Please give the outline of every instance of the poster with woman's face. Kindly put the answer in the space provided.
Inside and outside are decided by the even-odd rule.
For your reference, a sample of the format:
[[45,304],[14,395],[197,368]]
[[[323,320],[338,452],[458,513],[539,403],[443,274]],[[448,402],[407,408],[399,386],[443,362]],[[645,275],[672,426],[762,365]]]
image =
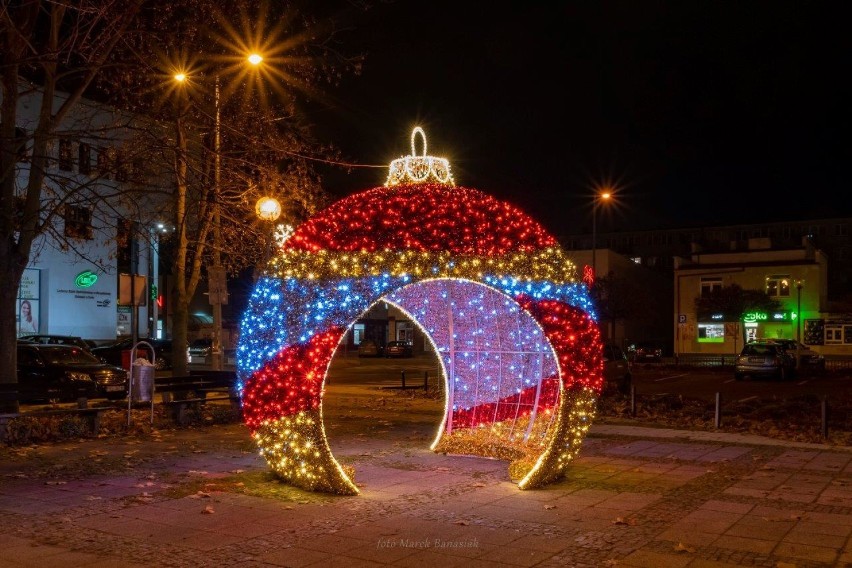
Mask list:
[[39,332],[39,300],[34,300],[27,299],[23,300],[19,300],[18,313],[18,335],[34,334]]

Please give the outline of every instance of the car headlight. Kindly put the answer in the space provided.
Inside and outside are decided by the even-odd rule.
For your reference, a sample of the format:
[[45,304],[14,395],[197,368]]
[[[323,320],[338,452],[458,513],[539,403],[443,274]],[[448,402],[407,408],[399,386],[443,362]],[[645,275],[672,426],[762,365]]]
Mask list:
[[91,381],[91,376],[87,373],[80,372],[66,371],[65,375],[69,380],[74,381]]

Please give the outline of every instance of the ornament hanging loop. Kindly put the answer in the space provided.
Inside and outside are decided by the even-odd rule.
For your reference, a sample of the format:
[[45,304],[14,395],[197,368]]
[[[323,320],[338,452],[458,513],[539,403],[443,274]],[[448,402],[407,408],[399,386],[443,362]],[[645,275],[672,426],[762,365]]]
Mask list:
[[411,137],[411,156],[417,156],[416,145],[416,137],[419,133],[422,138],[423,142],[423,150],[421,156],[426,158],[427,154],[427,143],[426,139],[425,132],[422,128],[418,126],[413,129]]

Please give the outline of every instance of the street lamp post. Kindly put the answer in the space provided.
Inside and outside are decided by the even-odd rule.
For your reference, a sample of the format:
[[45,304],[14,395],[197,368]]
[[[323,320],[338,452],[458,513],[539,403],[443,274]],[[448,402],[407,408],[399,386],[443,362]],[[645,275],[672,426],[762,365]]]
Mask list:
[[797,310],[796,314],[797,334],[796,357],[796,369],[799,370],[801,363],[801,296],[804,280],[797,280],[795,284],[797,289]]
[[[214,131],[213,146],[214,160],[212,197],[213,195],[212,214],[213,244],[212,249],[212,265],[208,270],[208,299],[212,307],[213,323],[211,358],[211,366],[213,370],[221,370],[223,366],[223,360],[224,348],[222,338],[222,306],[228,302],[227,280],[225,270],[222,264],[221,203],[221,91],[219,74],[217,72],[214,83]],[[255,52],[245,58],[252,66],[257,67],[263,62],[263,57]],[[174,76],[180,82],[186,81],[187,77],[186,73],[179,73]]]
[[596,264],[596,243],[597,245],[596,214],[600,201],[606,202],[611,198],[612,194],[606,191],[601,193],[596,193],[594,198],[592,210],[592,273],[594,278],[597,279]]
[[227,289],[224,272],[221,262],[221,218],[220,201],[221,157],[220,153],[221,145],[220,92],[220,79],[217,73],[215,77],[214,98],[214,158],[213,217],[213,274],[208,273],[208,284],[209,300],[212,304],[213,320],[213,333],[211,355],[211,365],[213,370],[221,370],[223,361],[222,330],[222,305],[227,302]]

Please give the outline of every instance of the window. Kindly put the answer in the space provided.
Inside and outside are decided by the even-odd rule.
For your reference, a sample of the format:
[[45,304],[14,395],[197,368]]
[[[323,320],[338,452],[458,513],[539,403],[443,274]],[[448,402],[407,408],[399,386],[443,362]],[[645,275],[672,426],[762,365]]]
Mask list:
[[725,336],[724,323],[714,324],[706,324],[698,323],[698,334],[697,341],[700,343],[723,343]]
[[60,170],[67,171],[73,170],[72,142],[69,140],[59,140],[59,147],[58,166]]
[[355,346],[360,345],[364,339],[365,333],[365,324],[356,323],[353,327],[353,342]]
[[722,282],[721,278],[717,278],[701,278],[700,289],[700,295],[703,299],[709,297],[715,292],[721,291],[722,287]]
[[852,324],[834,324],[826,323],[825,328],[825,345],[834,344],[844,344],[848,345],[852,344]]
[[27,144],[27,133],[23,128],[17,127],[15,129],[15,148],[16,158],[18,162],[24,162],[28,161]]
[[28,162],[27,143],[27,134],[26,130],[20,127],[16,127],[14,131],[14,136],[12,144],[14,153],[16,157],[17,162]]
[[790,297],[791,287],[792,282],[789,275],[771,275],[766,278],[766,292],[771,297]]
[[97,167],[99,176],[106,179],[111,179],[114,166],[115,166],[115,150],[110,148],[103,148],[98,151],[97,158]]
[[91,146],[86,143],[80,143],[78,149],[78,169],[79,173],[87,175],[91,173]]
[[825,328],[825,344],[838,344],[842,343],[843,331],[843,326],[839,325],[829,325],[827,324]]
[[840,223],[836,225],[835,226],[835,236],[848,236],[848,227],[846,223]]
[[93,238],[93,234],[91,222],[92,214],[91,210],[85,207],[66,205],[64,213],[65,228],[64,233],[66,237],[73,238],[84,239],[88,240]]

